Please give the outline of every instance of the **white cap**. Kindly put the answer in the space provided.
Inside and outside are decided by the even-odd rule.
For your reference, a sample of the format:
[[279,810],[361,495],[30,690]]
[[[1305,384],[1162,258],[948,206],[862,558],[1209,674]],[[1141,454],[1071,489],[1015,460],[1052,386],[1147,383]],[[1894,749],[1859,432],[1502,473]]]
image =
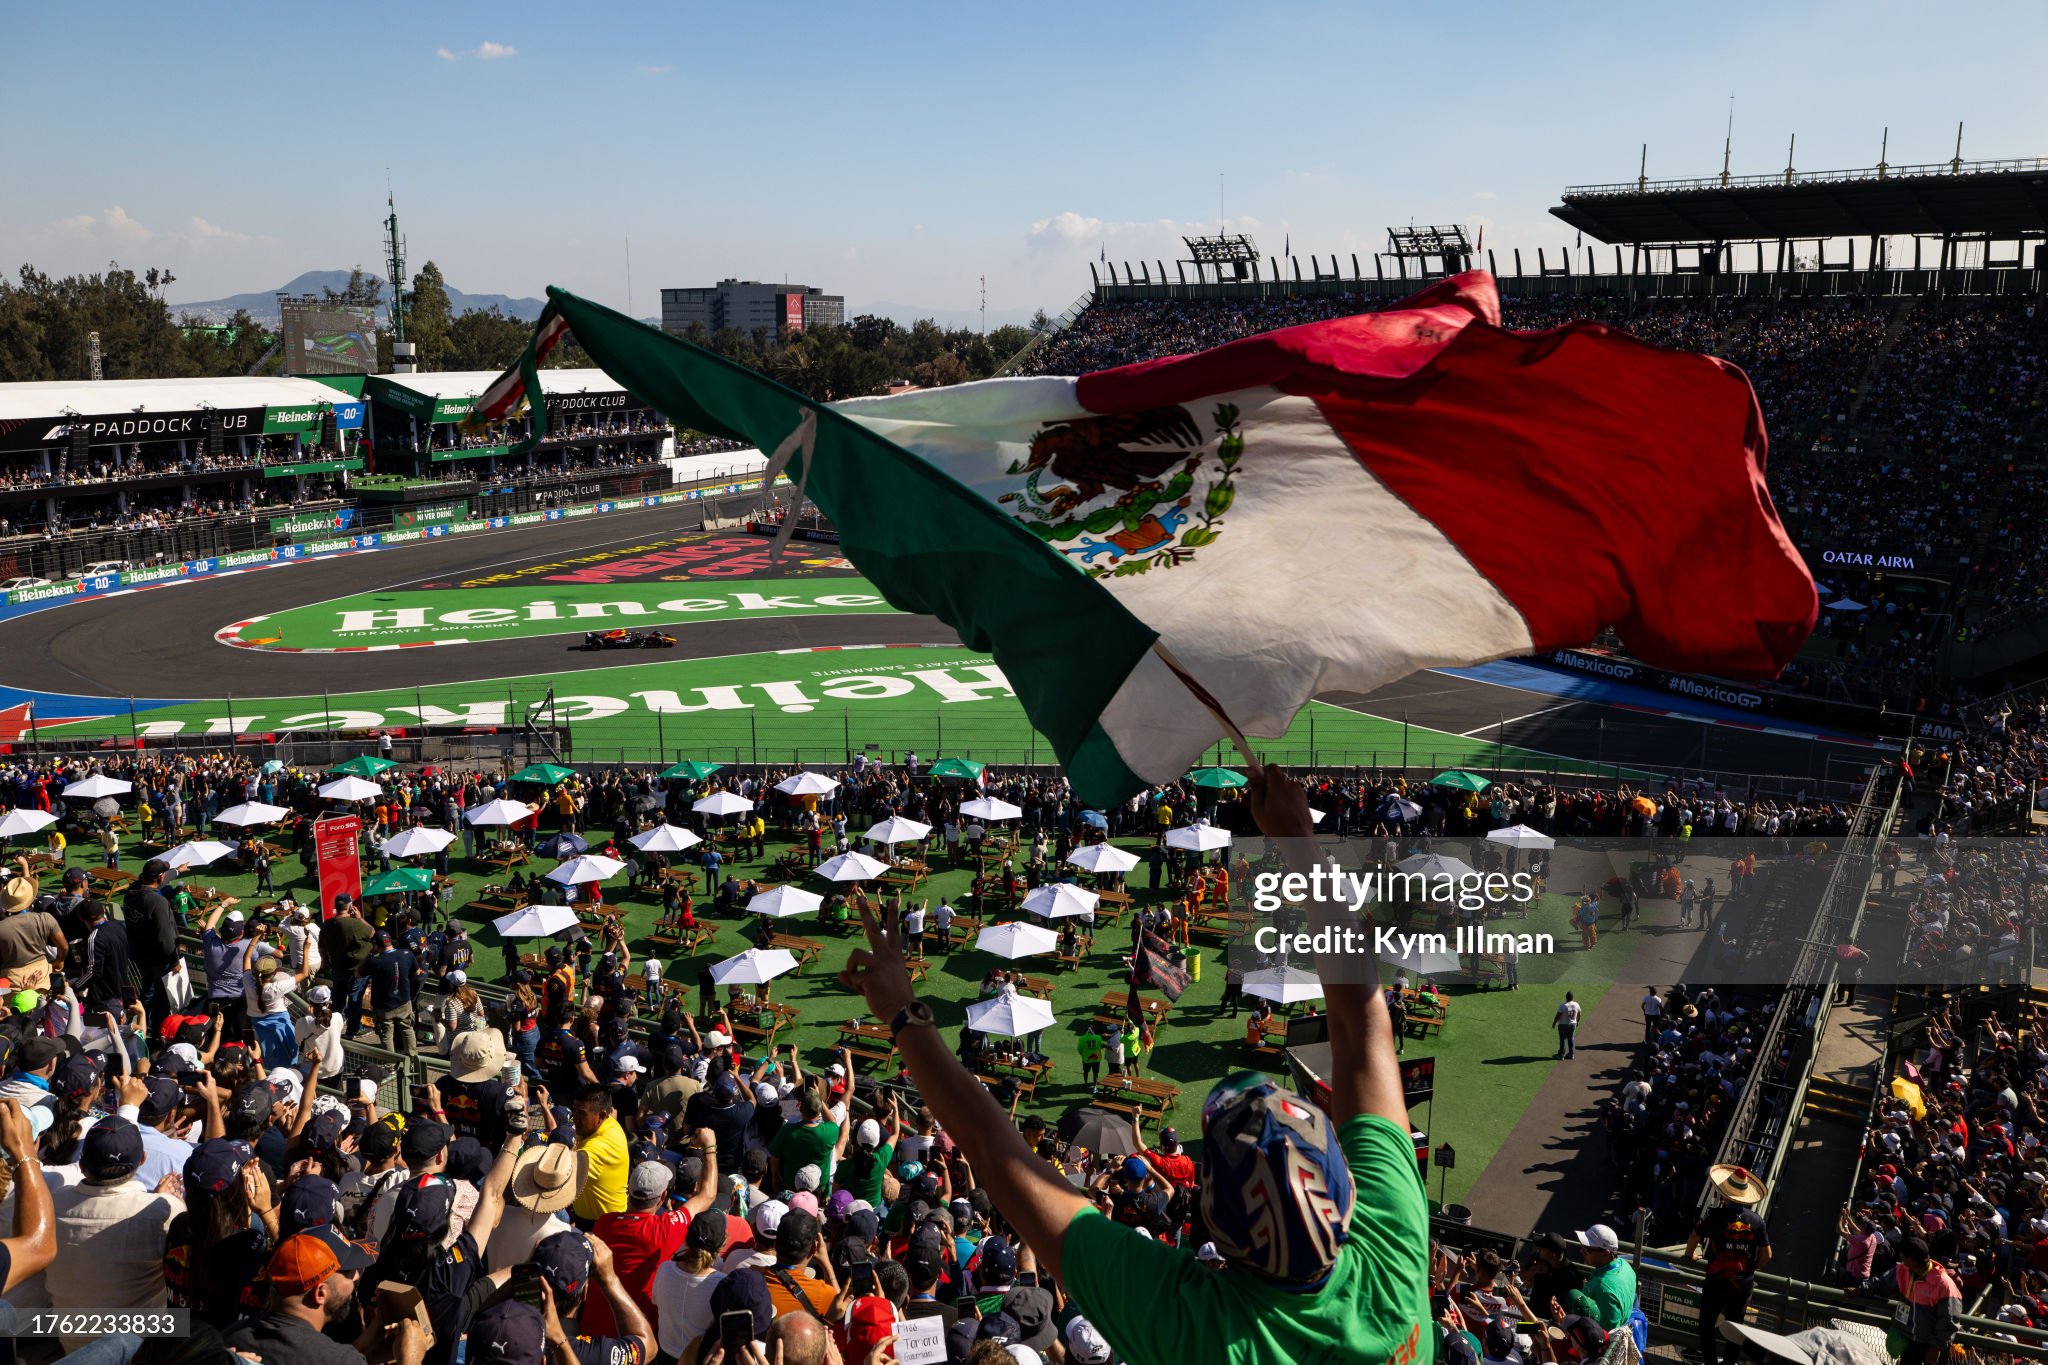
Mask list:
[[1065,1340],[1069,1356],[1079,1365],[1107,1365],[1113,1356],[1105,1337],[1084,1317],[1077,1317],[1070,1320],[1065,1330]]
[[815,1192],[820,1187],[822,1172],[817,1164],[805,1164],[797,1170],[793,1178],[794,1188],[798,1191],[806,1191]]
[[1213,1240],[1202,1244],[1197,1252],[1197,1260],[1207,1263],[1221,1263],[1224,1259]]
[[870,1118],[861,1121],[854,1131],[854,1143],[863,1150],[872,1151],[879,1147],[881,1139],[881,1127],[875,1119]]
[[[175,1043],[164,1050],[163,1057],[167,1060],[167,1064],[157,1069],[161,1072],[174,1072],[178,1070],[202,1070],[202,1063],[196,1048],[188,1043]],[[174,1060],[175,1065],[168,1064]]]
[[780,1093],[774,1084],[764,1081],[756,1084],[754,1093],[757,1104],[769,1105],[776,1104],[780,1101]]
[[277,1067],[267,1073],[265,1081],[282,1091],[280,1097],[288,1103],[297,1103],[302,1095],[303,1085],[303,1077],[296,1069],[288,1067]]
[[1028,1346],[1020,1344],[1011,1344],[1005,1348],[1010,1357],[1020,1365],[1043,1365],[1042,1358],[1037,1351]]
[[708,1046],[715,1048],[729,1046],[733,1040],[721,1030],[713,1029],[706,1034],[705,1041]]
[[621,1073],[638,1074],[643,1071],[643,1067],[638,1057],[630,1054],[617,1060],[615,1064],[616,1069]]
[[240,923],[244,922],[244,916],[239,910],[229,910],[225,917],[227,923]]
[[467,979],[466,973],[459,969],[449,971],[444,979],[444,984],[451,986],[460,986],[466,983]]
[[833,1077],[844,1077],[846,1073],[844,1067],[840,1064],[835,1062],[828,1065],[826,1069],[826,1074]]
[[756,1206],[752,1213],[752,1222],[755,1231],[762,1236],[773,1237],[776,1233],[785,1214],[789,1212],[788,1206],[780,1201],[771,1199]]
[[1591,1249],[1613,1252],[1618,1251],[1620,1247],[1618,1236],[1612,1228],[1603,1224],[1597,1224],[1576,1234],[1578,1242]]

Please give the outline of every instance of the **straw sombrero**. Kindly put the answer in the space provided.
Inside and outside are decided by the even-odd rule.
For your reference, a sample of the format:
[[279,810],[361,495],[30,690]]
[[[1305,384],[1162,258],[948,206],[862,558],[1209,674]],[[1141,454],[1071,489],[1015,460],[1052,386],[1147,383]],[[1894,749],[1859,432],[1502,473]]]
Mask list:
[[1709,1178],[1719,1196],[1727,1202],[1745,1205],[1756,1205],[1765,1197],[1766,1189],[1761,1179],[1740,1165],[1718,1164],[1710,1167]]

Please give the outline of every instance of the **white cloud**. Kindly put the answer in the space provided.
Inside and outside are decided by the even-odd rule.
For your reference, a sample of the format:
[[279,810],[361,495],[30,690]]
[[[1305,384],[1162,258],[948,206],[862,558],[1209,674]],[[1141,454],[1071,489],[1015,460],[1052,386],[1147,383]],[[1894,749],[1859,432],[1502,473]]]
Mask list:
[[190,220],[189,239],[195,245],[241,245],[252,241],[250,235],[214,224],[201,217],[195,216]]
[[106,210],[102,228],[108,235],[125,241],[137,243],[148,241],[156,235],[152,230],[132,217],[121,207],[117,205]]
[[56,224],[57,230],[67,235],[80,236],[89,235],[98,220],[91,214],[82,214],[76,216],[59,219]]
[[644,63],[636,66],[635,70],[640,74],[654,76],[669,75],[673,69],[669,64],[650,64]]
[[[1164,219],[1144,221],[1116,221],[1065,211],[1031,224],[1026,234],[1028,246],[1037,250],[1056,251],[1093,244],[1102,247],[1114,246],[1133,257],[1157,257],[1169,251],[1179,255],[1184,237],[1212,235],[1216,230],[1215,219],[1191,221]],[[1244,217],[1228,219],[1226,230],[1234,234],[1286,233],[1289,225],[1284,221],[1269,225],[1256,218]]]
[[1496,193],[1492,191],[1480,191],[1475,193],[1474,198],[1481,200],[1493,200],[1498,197]]
[[474,48],[454,50],[445,46],[437,47],[435,56],[451,63],[468,59],[487,61],[516,57],[517,48],[492,41],[484,41]]

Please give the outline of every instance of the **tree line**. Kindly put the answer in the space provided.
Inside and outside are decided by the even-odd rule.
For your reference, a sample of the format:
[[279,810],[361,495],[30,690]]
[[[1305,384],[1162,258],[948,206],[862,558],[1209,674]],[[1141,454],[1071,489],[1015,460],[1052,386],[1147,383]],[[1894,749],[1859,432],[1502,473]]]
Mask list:
[[[111,262],[105,272],[57,278],[24,264],[16,281],[0,280],[0,380],[81,380],[90,376],[88,336],[98,331],[105,378],[213,377],[279,370],[281,357],[270,354],[277,337],[273,328],[240,309],[223,325],[177,317],[165,294],[177,277],[155,267],[138,274]],[[937,387],[989,377],[1046,325],[1042,311],[1029,327],[1009,325],[984,334],[923,319],[906,328],[888,318],[866,315],[782,338],[767,330],[692,330],[687,339],[822,402],[875,394],[900,385]],[[406,332],[421,371],[501,370],[516,362],[532,334],[532,324],[490,308],[454,313],[441,268],[428,260],[404,295]],[[383,307],[385,282],[357,266],[342,289],[326,288],[325,303]],[[549,367],[588,366],[590,359],[569,343],[550,355]],[[380,335],[379,369],[390,372],[392,336],[388,327]]]

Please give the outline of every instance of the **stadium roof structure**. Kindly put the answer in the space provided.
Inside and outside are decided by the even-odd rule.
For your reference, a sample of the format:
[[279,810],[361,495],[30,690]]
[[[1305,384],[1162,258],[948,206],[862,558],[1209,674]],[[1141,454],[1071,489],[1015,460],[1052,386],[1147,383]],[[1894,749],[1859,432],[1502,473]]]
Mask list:
[[97,417],[196,412],[208,408],[231,410],[329,405],[356,401],[348,393],[312,379],[269,376],[83,381],[32,381],[0,383],[0,421],[51,418],[69,414]]
[[[501,375],[501,371],[424,372],[374,375],[368,378],[368,387],[382,390],[401,389],[433,399],[475,399]],[[540,371],[542,389],[546,394],[601,393],[624,392],[624,386],[600,368],[579,368],[547,369]]]
[[2048,158],[1798,173],[1789,171],[1766,176],[1717,177],[1568,187],[1552,215],[1601,242],[1633,245],[1761,240],[1826,239],[1900,235],[2021,237],[2048,234]]

